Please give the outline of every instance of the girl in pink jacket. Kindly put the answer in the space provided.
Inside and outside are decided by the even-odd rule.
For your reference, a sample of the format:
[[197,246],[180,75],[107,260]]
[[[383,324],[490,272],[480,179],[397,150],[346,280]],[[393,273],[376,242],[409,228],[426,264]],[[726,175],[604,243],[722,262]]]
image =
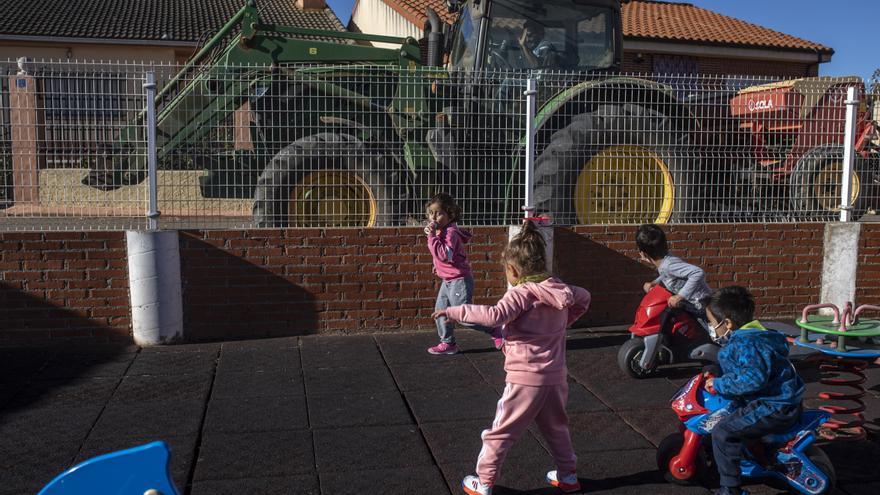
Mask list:
[[486,306],[466,304],[434,312],[435,317],[445,317],[450,320],[489,326],[503,325],[506,383],[492,426],[482,432],[483,446],[477,461],[476,476],[467,476],[462,482],[463,490],[470,495],[489,495],[508,451],[534,420],[545,439],[558,469],[547,473],[547,481],[565,492],[580,491],[580,484],[575,472],[577,459],[572,447],[565,408],[568,394],[567,371],[565,360],[566,328],[587,311],[591,295],[583,288],[568,285],[546,273],[545,243],[539,231],[531,221],[527,221],[519,234],[510,241],[503,254],[507,280],[513,286],[495,306]]
[[[427,240],[428,249],[432,256],[434,273],[443,280],[435,303],[435,312],[452,306],[470,303],[473,297],[474,281],[466,255],[465,245],[469,242],[472,234],[458,228],[456,223],[461,215],[461,209],[450,195],[441,193],[434,196],[426,205],[426,216],[429,223],[424,230]],[[458,353],[454,332],[454,324],[442,317],[435,317],[435,322],[440,340],[438,344],[427,349],[429,353],[437,355],[449,355]],[[494,328],[475,325],[471,328],[490,334],[496,348],[500,348],[502,340],[499,328]]]

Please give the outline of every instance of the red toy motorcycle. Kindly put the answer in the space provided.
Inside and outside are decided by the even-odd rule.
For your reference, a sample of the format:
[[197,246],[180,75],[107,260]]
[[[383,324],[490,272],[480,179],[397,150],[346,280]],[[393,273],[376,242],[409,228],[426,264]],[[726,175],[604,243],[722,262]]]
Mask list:
[[713,344],[705,328],[688,313],[683,311],[673,316],[670,328],[666,333],[661,331],[661,315],[667,307],[667,301],[672,295],[666,288],[659,284],[651,289],[643,298],[637,311],[634,324],[628,329],[633,336],[620,349],[618,355],[618,364],[623,371],[635,378],[644,378],[653,374],[659,365],[693,361],[713,362],[719,346]]

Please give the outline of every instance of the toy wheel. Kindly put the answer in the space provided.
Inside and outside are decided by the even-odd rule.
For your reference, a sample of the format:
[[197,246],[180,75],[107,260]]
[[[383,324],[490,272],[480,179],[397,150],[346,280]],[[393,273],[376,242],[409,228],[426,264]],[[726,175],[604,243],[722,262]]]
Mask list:
[[618,362],[620,369],[633,378],[644,378],[649,376],[654,373],[654,369],[648,370],[641,367],[640,362],[644,352],[645,348],[643,339],[636,337],[630,339],[622,345],[618,353]]
[[663,475],[665,480],[674,484],[685,486],[704,483],[707,472],[707,461],[705,452],[701,446],[695,461],[695,470],[692,476],[688,478],[680,478],[673,475],[670,471],[669,466],[670,462],[675,456],[679,454],[684,444],[684,436],[680,433],[673,433],[664,438],[659,445],[656,456],[658,469]]

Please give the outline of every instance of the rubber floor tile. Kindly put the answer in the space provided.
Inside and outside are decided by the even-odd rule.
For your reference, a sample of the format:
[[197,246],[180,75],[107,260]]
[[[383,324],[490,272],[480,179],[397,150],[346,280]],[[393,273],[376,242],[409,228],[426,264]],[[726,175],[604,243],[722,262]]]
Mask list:
[[569,415],[569,428],[574,448],[576,453],[611,450],[654,448],[652,444],[641,435],[635,431],[618,416],[610,412],[600,412],[596,413],[581,413]]
[[79,359],[75,357],[56,358],[33,376],[38,380],[47,380],[63,378],[96,377],[119,377],[126,373],[134,357],[134,353],[110,356],[86,356]]
[[89,435],[93,438],[148,436],[153,436],[159,439],[164,435],[173,436],[185,436],[198,434],[204,409],[204,402],[200,400],[178,401],[170,401],[116,402],[109,402]]
[[155,435],[157,436],[139,436],[129,437],[121,436],[115,437],[87,438],[74,462],[75,465],[97,456],[113,452],[143,445],[159,440],[163,441],[168,445],[170,452],[170,468],[174,482],[179,489],[186,485],[190,470],[193,461],[197,438],[195,435],[181,436]]
[[669,408],[662,409],[651,409],[620,411],[618,413],[630,426],[656,446],[669,434],[679,432],[678,428],[681,423],[676,414]]
[[[0,493],[7,489],[11,493],[34,493],[69,467],[75,457],[80,445],[79,441],[74,442],[64,441],[50,437],[43,437],[40,442],[21,442],[14,445],[0,446],[0,473],[2,473],[2,483],[0,483]],[[5,444],[9,439],[0,436],[0,445]]]
[[358,470],[404,468],[412,466],[426,466],[432,464],[432,459],[418,429],[414,426],[383,426],[379,427],[363,427],[332,429],[319,429],[314,431],[317,463],[319,474],[343,470]]
[[450,356],[444,355],[432,355],[427,352],[428,348],[440,342],[435,331],[426,331],[417,333],[386,335],[377,335],[375,338],[384,357],[390,365],[413,364],[428,364],[440,362],[459,362],[464,359],[465,355],[454,355]]
[[372,336],[350,336],[348,337],[302,337],[300,350],[304,368],[327,367],[368,367],[385,363]]
[[586,412],[596,412],[609,411],[609,408],[592,393],[583,386],[573,381],[569,380],[569,386],[568,399],[566,407],[567,414],[572,414]]
[[146,347],[140,348],[140,353],[144,354],[153,353],[202,353],[200,352],[216,353],[220,351],[221,343],[207,342],[205,343],[192,343]]
[[203,430],[208,433],[219,432],[240,432],[286,430],[303,429],[309,427],[307,407],[305,398],[300,396],[281,395],[281,396],[247,397],[228,399],[213,399],[209,402],[207,414]]
[[[431,423],[420,426],[433,456],[439,464],[475,461],[482,447],[481,432],[491,426],[491,420],[476,420],[458,421],[443,423]],[[508,453],[508,458],[518,458],[539,459],[550,456],[529,430],[515,444]]]
[[838,491],[847,495],[875,495],[880,492],[880,482],[870,482],[872,483],[852,484],[844,484],[840,486]]
[[684,487],[670,484],[664,480],[656,465],[656,449],[651,449],[594,452],[578,452],[578,475],[585,493],[636,494],[656,493],[663,494],[709,494],[707,489],[700,487]]
[[475,384],[465,388],[448,389],[439,387],[433,390],[425,390],[406,392],[405,396],[416,418],[419,423],[457,420],[478,419],[494,419],[497,402],[502,396],[486,383],[479,385]]
[[234,352],[239,351],[266,350],[295,349],[299,347],[299,338],[295,337],[285,337],[281,338],[277,338],[255,339],[223,342],[221,348],[223,352],[230,351]]
[[219,358],[218,371],[223,372],[250,371],[254,372],[263,371],[275,371],[288,369],[301,370],[300,355],[298,349],[290,348],[268,349],[225,350],[225,347]]
[[595,381],[584,384],[590,392],[614,410],[651,409],[659,409],[668,408],[670,399],[679,388],[663,378],[650,378],[639,380],[630,380],[626,382],[610,382]]
[[103,404],[46,405],[38,407],[30,407],[13,411],[0,416],[0,442],[12,444],[22,441],[30,441],[34,439],[44,439],[54,441],[68,440],[72,441],[84,439],[101,412]]
[[164,400],[203,400],[207,397],[212,381],[212,375],[205,373],[200,374],[144,376],[125,376],[113,395],[110,402],[134,402]]
[[[251,494],[268,495],[320,495],[320,489],[316,474],[267,478],[269,477],[237,479],[209,480],[194,482],[190,495],[247,495]],[[362,492],[366,494],[375,492]]]
[[467,361],[456,360],[456,362],[438,360],[428,364],[416,364],[392,365],[391,370],[400,389],[406,391],[412,391],[438,388],[438,383],[442,382],[443,387],[454,388],[487,383],[479,372]]
[[378,367],[360,368],[308,368],[304,370],[306,389],[307,394],[332,394],[365,393],[396,391],[397,387],[387,368],[383,366]]
[[412,424],[413,422],[405,403],[399,392],[377,392],[365,394],[323,395],[308,395],[308,403],[310,424],[312,428],[327,428],[357,426],[392,425],[399,424]]
[[20,390],[16,399],[17,403],[31,407],[37,407],[45,405],[57,406],[62,405],[71,405],[87,403],[103,403],[109,400],[114,391],[119,384],[121,379],[117,377],[98,377],[94,378],[78,378],[29,382],[26,387]]
[[127,372],[126,376],[139,375],[171,375],[212,373],[216,364],[217,352],[178,352],[176,353],[142,353],[138,355]]
[[320,482],[323,493],[338,495],[361,495],[366,494],[385,495],[448,495],[449,491],[439,470],[433,466],[415,466],[409,467],[402,471],[398,469],[389,469],[362,471],[342,471],[320,474]]
[[209,434],[203,436],[196,467],[194,480],[275,477],[289,476],[312,473],[315,469],[312,436],[312,432],[305,430],[286,431]]
[[286,369],[288,370],[260,372],[240,372],[216,373],[212,391],[212,399],[219,398],[257,397],[272,396],[304,396],[303,380],[298,370]]

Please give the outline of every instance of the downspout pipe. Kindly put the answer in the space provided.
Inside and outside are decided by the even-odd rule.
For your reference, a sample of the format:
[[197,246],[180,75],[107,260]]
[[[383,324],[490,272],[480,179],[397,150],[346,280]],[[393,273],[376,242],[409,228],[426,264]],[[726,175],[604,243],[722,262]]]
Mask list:
[[428,47],[426,64],[430,66],[440,66],[442,59],[442,40],[443,36],[442,29],[442,23],[437,13],[431,8],[426,9],[427,22],[425,28],[427,32]]

